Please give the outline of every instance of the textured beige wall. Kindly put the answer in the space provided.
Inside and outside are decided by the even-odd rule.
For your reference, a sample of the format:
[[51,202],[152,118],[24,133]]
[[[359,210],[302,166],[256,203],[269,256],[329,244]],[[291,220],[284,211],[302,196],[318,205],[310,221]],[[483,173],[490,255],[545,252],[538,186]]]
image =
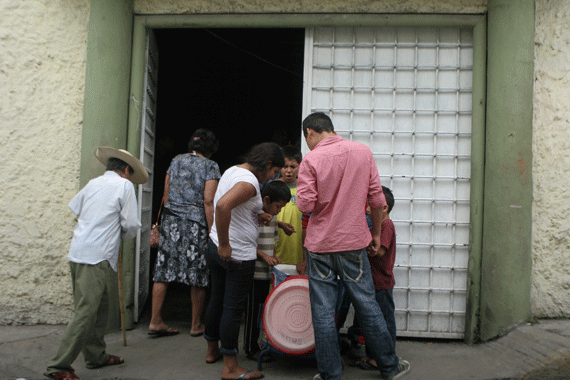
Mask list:
[[[81,131],[89,0],[0,0],[0,140],[0,166],[3,174],[0,189],[0,294],[0,323],[60,323],[69,320],[72,305],[66,256],[75,223],[67,205],[78,189]],[[536,62],[534,138],[534,230],[533,311],[538,316],[570,315],[570,205],[566,200],[570,196],[565,175],[570,169],[570,89],[568,83],[570,76],[570,2],[563,0],[536,0]],[[261,12],[400,13],[481,13],[486,11],[487,0],[402,1],[334,0],[324,2],[309,0],[290,1],[248,0],[177,1],[171,0],[135,0],[135,12],[141,14],[241,13]]]
[[0,194],[0,323],[64,323],[70,316],[71,295],[66,256],[74,224],[73,216],[66,205],[78,190],[80,143],[89,1],[75,0],[1,0],[0,5],[0,164],[2,170],[2,184]]
[[536,6],[535,67],[533,150],[534,159],[533,168],[534,195],[533,216],[533,284],[532,291],[533,313],[538,317],[547,317],[570,316],[570,187],[567,182],[570,175],[570,2],[566,0],[537,0]]

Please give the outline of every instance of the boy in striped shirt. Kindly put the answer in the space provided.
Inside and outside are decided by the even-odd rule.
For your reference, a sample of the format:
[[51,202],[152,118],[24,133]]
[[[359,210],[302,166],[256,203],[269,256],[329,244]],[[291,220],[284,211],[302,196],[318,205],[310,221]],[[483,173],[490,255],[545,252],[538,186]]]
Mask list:
[[[291,199],[291,194],[288,186],[283,181],[273,181],[268,183],[264,186],[262,191],[263,211],[271,216],[271,220],[259,224],[259,231],[257,255],[255,266],[254,280],[247,301],[244,333],[245,351],[249,359],[257,361],[260,350],[258,342],[260,331],[258,323],[261,307],[268,295],[270,286],[271,274],[271,267],[282,262],[275,255],[275,242],[279,240],[277,221],[276,215],[280,212],[282,207],[286,205]],[[270,360],[268,356],[263,359]]]

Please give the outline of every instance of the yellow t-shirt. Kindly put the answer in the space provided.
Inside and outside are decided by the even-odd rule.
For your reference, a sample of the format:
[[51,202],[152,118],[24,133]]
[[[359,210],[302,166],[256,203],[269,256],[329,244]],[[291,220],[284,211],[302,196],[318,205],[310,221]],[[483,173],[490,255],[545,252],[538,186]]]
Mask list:
[[276,245],[276,257],[280,258],[284,264],[288,264],[295,265],[303,260],[302,233],[302,213],[298,208],[296,203],[297,184],[289,185],[292,198],[282,209],[280,213],[276,216],[278,221],[291,224],[295,229],[296,232],[289,236],[287,236],[279,227],[279,241],[275,243]]

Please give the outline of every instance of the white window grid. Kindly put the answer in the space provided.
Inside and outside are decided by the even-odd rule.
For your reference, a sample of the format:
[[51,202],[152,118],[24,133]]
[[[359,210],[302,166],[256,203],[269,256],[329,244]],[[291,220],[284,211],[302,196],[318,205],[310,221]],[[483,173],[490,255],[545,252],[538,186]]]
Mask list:
[[463,338],[465,320],[469,245],[469,208],[472,100],[473,42],[472,29],[358,28],[318,28],[313,31],[310,83],[310,112],[324,112],[332,117],[336,132],[348,139],[361,142],[371,147],[377,163],[382,183],[394,191],[396,204],[391,214],[397,233],[397,259],[394,271],[396,278],[394,293],[396,299],[398,334],[404,336]]

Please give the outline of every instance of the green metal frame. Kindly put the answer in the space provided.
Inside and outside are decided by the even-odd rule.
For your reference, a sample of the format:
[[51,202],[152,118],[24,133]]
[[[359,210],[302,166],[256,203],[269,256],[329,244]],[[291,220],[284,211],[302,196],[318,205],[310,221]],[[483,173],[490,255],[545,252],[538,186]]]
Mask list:
[[532,245],[532,205],[533,197],[532,174],[532,140],[533,108],[535,0],[493,0],[488,3],[488,57],[486,129],[485,141],[486,147],[484,182],[485,192],[483,210],[484,216],[482,246],[480,314],[480,339],[485,341],[507,332],[511,326],[531,319]]

